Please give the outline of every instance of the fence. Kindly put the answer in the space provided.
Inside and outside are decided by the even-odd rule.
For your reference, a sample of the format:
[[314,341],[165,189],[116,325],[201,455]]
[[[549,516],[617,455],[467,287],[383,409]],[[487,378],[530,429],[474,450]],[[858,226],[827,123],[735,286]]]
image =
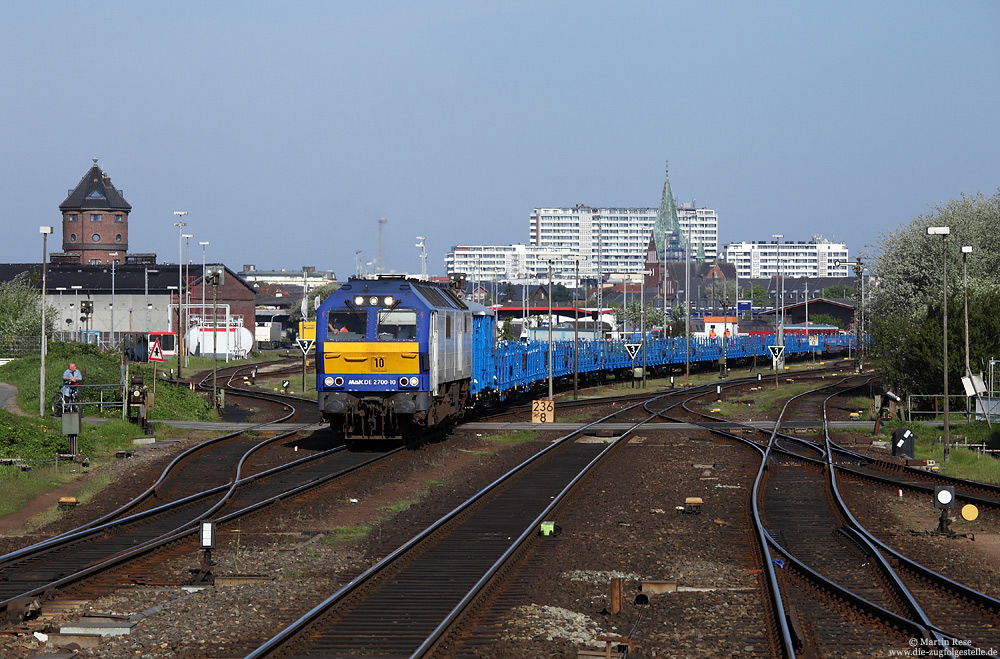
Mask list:
[[41,336],[28,337],[4,336],[6,337],[0,337],[0,358],[9,360],[29,356],[36,356],[40,354]]
[[[941,395],[908,395],[907,400],[907,420],[912,423],[915,416],[921,415],[934,417],[943,414],[943,402],[939,403],[945,397]],[[949,395],[949,417],[953,418],[957,414],[971,419],[974,413],[970,397],[963,395]],[[925,409],[921,402],[930,399],[934,404]],[[957,406],[954,405],[954,399],[959,399],[961,403]]]
[[124,385],[120,384],[80,384],[74,385],[77,391],[79,400],[71,402],[63,397],[61,385],[53,397],[52,402],[53,412],[57,412],[57,406],[60,412],[66,412],[72,407],[77,407],[83,414],[87,407],[96,408],[100,413],[110,409],[121,409],[124,419],[125,411],[125,396],[123,395]]

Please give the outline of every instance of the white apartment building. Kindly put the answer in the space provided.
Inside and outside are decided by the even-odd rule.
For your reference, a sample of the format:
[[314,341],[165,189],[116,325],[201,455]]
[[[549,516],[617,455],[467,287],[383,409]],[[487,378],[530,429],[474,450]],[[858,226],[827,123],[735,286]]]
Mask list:
[[850,277],[849,252],[845,244],[828,241],[819,236],[812,236],[812,242],[800,241],[758,241],[731,243],[724,246],[723,254],[726,261],[735,265],[738,278],[757,278],[774,276],[778,274],[791,278],[798,277]]
[[550,247],[546,248],[522,244],[511,245],[458,245],[448,252],[445,258],[446,267],[449,274],[458,272],[466,274],[468,281],[505,280],[513,283],[535,281],[548,276],[549,263],[551,259],[554,277],[566,281],[572,281],[579,260],[580,275],[585,277],[587,264],[579,259],[577,252],[568,248]]
[[[637,273],[643,270],[650,237],[657,215],[657,208],[600,208],[578,205],[573,207],[533,209],[530,218],[530,245],[547,250],[567,249],[588,259],[580,264],[581,275],[596,276],[599,272],[605,276],[611,273]],[[678,224],[683,237],[689,239],[692,259],[703,254],[705,260],[712,261],[718,256],[718,217],[713,209],[695,208],[691,203],[677,206]]]

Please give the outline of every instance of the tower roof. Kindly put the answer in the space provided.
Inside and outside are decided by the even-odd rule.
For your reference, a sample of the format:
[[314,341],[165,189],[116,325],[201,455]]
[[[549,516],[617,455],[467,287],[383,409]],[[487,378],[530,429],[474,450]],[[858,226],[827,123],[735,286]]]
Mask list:
[[680,245],[684,245],[684,239],[680,231],[675,201],[673,197],[668,175],[666,173],[659,206],[653,230],[653,235],[658,253],[663,253],[665,241],[669,241],[666,235],[668,232],[678,240]]
[[131,211],[131,206],[125,200],[121,193],[114,187],[109,176],[97,165],[95,160],[94,164],[82,178],[76,187],[59,206],[61,211],[82,210],[88,209],[101,210],[114,210]]

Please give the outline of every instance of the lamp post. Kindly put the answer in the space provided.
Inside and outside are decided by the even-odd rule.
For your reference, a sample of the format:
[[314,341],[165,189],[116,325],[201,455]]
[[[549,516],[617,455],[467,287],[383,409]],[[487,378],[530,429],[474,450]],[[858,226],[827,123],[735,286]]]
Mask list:
[[148,295],[148,276],[150,272],[157,273],[160,271],[155,269],[151,270],[147,267],[144,268],[144,297],[146,310],[145,327],[145,331],[147,335],[147,339],[148,341],[149,327],[149,319],[151,307],[152,306],[149,302]]
[[205,278],[206,260],[206,249],[210,242],[208,241],[199,241],[199,245],[201,245],[203,249],[203,266],[201,276],[202,299],[201,304],[201,311],[203,318],[206,314],[205,307],[205,292],[206,282]]
[[690,223],[688,223],[687,230],[687,235],[685,239],[685,357],[686,373],[685,377],[690,377],[690,349],[689,345],[690,337],[690,316],[691,312],[690,305],[690,231]]
[[548,378],[548,399],[553,401],[553,332],[552,291],[552,261],[551,258],[548,262],[549,283],[548,288],[548,302],[549,306],[548,317]]
[[[184,292],[183,303],[186,304],[188,322],[190,325],[190,308],[191,304],[190,295],[190,285],[189,268],[190,264],[189,251],[189,242],[193,234],[182,234],[185,241],[184,276]],[[185,368],[189,365],[188,355],[185,351],[184,356]]]
[[114,314],[115,298],[115,267],[117,259],[115,257],[119,256],[119,252],[111,252],[108,255],[111,260],[112,271],[111,294],[110,316],[111,320],[110,325],[109,342],[113,348],[115,344],[114,338],[115,322]]
[[416,238],[417,242],[415,246],[421,249],[421,277],[425,282],[428,278],[427,267],[427,255],[425,241],[425,237],[417,236]]
[[40,389],[39,416],[44,418],[45,406],[45,387],[46,371],[45,367],[46,347],[46,282],[47,260],[47,236],[53,233],[53,227],[49,226],[40,226],[39,230],[43,237],[42,283],[41,292],[41,325],[40,348]]
[[[962,246],[961,250],[963,258],[963,291],[964,313],[965,345],[965,376],[971,379],[970,354],[969,332],[968,311],[967,276],[967,255],[972,252],[972,246]],[[967,418],[971,423],[972,415],[967,404]]]
[[950,232],[950,227],[934,227],[928,226],[927,231],[928,235],[940,235],[942,239],[943,287],[943,383],[944,409],[943,458],[944,462],[950,462],[949,414],[948,365],[947,294],[947,237]]
[[[780,239],[785,236],[782,234],[771,234],[775,241],[775,257],[776,261],[775,266],[776,277],[775,286],[776,297],[775,320],[775,345],[779,346],[783,345],[783,320],[784,306],[783,283],[781,275]],[[781,357],[775,357],[775,370],[778,371],[782,361]],[[780,317],[782,322],[778,322]]]
[[578,332],[579,310],[579,302],[577,297],[577,293],[579,288],[579,258],[574,261],[575,267],[574,302],[574,388],[573,397],[576,401],[578,397],[578,350],[579,342]]
[[[578,334],[579,314],[579,302],[577,295],[579,288],[579,264],[580,260],[588,260],[588,257],[582,256],[574,261],[575,265],[574,304],[574,401],[578,396],[578,374],[579,362],[578,358],[579,338]],[[586,303],[586,294],[583,301]]]
[[[79,323],[79,292],[83,285],[72,285],[71,287],[74,291],[75,295],[74,308],[74,322],[75,332],[78,332],[80,330]],[[78,338],[82,339],[82,335]]]
[[356,277],[360,279],[361,277],[361,266],[360,255],[362,252],[362,250],[356,250],[355,254],[356,256]]
[[967,257],[972,251],[972,246],[962,246],[961,250],[963,258],[963,287],[964,309],[965,341],[965,375],[971,378],[969,334],[968,311],[967,278]]
[[64,311],[63,302],[63,292],[68,289],[65,287],[55,287],[59,292],[59,323],[56,325],[61,328],[63,325],[63,309]]
[[183,332],[183,308],[182,304],[183,288],[182,248],[183,242],[183,229],[188,223],[179,220],[188,214],[186,211],[175,211],[172,213],[180,219],[173,224],[178,228],[179,241],[178,244],[179,249],[178,268],[178,325],[177,329],[178,333],[178,379],[182,379],[182,357],[184,349]]

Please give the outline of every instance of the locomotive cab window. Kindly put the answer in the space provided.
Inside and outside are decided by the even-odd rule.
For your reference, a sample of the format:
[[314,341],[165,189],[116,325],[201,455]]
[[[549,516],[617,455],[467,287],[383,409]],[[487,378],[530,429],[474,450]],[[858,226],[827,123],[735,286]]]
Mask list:
[[331,310],[328,315],[327,336],[327,341],[354,341],[363,340],[366,335],[366,316],[364,312],[360,313],[348,310],[339,311]]
[[417,315],[415,310],[390,310],[379,312],[377,338],[381,341],[412,341],[416,340]]

